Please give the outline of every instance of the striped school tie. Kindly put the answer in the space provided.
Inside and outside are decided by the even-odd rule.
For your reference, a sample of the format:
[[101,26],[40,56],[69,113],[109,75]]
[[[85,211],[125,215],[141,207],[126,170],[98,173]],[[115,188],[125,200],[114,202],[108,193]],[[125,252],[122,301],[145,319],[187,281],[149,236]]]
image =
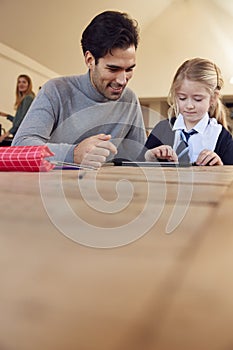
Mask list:
[[193,129],[189,132],[187,132],[183,130],[181,130],[180,138],[180,142],[176,150],[177,155],[178,157],[179,163],[190,163],[188,141],[191,136],[197,132],[197,131]]
[[188,141],[189,139],[192,135],[197,133],[197,131],[193,129],[192,128],[190,132],[185,132],[187,131],[182,130],[182,134],[183,134],[186,140],[186,141],[188,145]]

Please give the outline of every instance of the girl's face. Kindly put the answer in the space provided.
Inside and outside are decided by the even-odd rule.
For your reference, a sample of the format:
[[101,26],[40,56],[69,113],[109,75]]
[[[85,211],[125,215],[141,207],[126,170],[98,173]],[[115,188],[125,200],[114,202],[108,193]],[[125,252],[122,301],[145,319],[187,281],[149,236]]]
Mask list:
[[208,112],[210,106],[213,101],[213,99],[204,84],[186,79],[185,78],[180,87],[176,92],[176,100],[178,107],[179,113],[183,114],[185,124],[188,130],[195,126],[204,116],[206,112]]
[[19,92],[23,94],[24,93],[27,91],[29,84],[27,80],[25,79],[27,78],[21,77],[18,80],[17,84],[18,90]]

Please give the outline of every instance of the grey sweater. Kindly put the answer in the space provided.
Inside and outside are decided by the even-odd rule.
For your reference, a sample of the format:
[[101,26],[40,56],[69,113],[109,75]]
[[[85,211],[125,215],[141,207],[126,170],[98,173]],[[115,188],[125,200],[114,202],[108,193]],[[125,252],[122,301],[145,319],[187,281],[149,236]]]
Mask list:
[[73,152],[76,145],[86,138],[100,133],[111,134],[113,143],[117,146],[118,150],[117,157],[135,160],[145,142],[146,136],[140,104],[135,94],[128,88],[125,89],[120,99],[116,101],[110,101],[100,94],[93,86],[90,81],[89,72],[79,76],[70,76],[52,79],[43,86],[34,100],[29,111],[20,126],[13,140],[12,146],[21,145],[38,145],[47,144],[51,151],[55,153],[54,160],[73,162]]
[[9,131],[10,134],[15,135],[19,127],[29,108],[34,98],[34,96],[33,94],[29,94],[28,96],[27,94],[21,102],[16,112],[15,116],[9,115],[8,114],[7,119],[11,121],[13,124],[12,128]]

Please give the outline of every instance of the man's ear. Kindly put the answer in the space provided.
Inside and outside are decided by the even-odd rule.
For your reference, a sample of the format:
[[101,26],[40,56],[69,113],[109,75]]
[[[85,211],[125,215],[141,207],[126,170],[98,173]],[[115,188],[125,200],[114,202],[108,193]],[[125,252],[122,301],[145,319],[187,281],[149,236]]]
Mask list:
[[85,56],[85,62],[88,68],[91,69],[92,67],[95,63],[95,59],[91,52],[90,51],[86,51]]

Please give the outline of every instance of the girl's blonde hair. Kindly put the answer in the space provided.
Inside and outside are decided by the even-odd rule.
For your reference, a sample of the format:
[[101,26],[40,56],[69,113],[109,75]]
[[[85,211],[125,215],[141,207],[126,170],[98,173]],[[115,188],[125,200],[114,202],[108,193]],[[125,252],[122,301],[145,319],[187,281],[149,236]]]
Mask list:
[[169,92],[168,99],[168,103],[170,107],[168,113],[168,117],[170,118],[179,114],[178,107],[176,101],[176,93],[185,78],[191,81],[195,81],[204,84],[211,96],[215,97],[215,103],[210,105],[209,114],[210,118],[216,118],[216,120],[226,128],[228,128],[227,124],[226,115],[227,115],[226,108],[223,104],[221,100],[220,91],[223,87],[224,83],[220,69],[214,63],[209,60],[200,58],[192,58],[194,59],[187,60],[179,67],[175,75]]
[[[16,90],[16,98],[14,106],[16,110],[17,110],[20,104],[26,95],[31,95],[35,96],[35,94],[32,89],[33,89],[32,84],[31,78],[29,76],[25,74],[20,74],[17,79]],[[26,79],[28,83],[28,87],[25,93],[23,94],[19,91],[18,84],[20,78],[24,78]]]

